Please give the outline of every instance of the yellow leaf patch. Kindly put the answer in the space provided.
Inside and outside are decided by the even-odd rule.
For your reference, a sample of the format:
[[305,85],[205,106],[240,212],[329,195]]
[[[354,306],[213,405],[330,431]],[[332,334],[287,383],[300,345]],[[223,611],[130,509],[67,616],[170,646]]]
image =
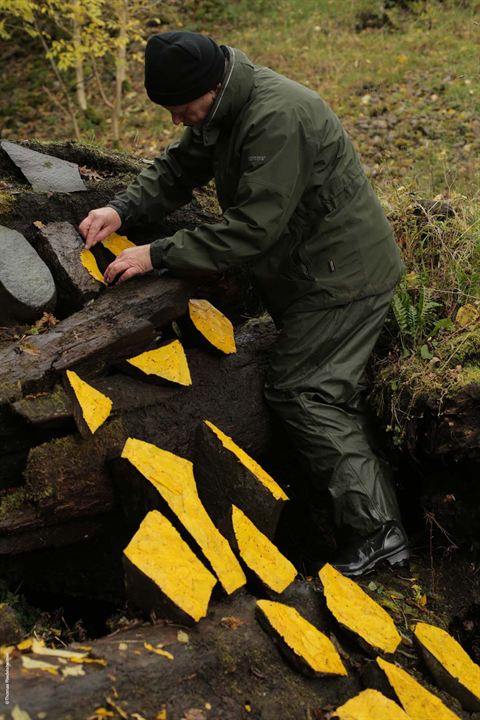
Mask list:
[[275,499],[285,501],[289,499],[283,490],[267,472],[262,469],[260,465],[235,443],[230,437],[226,435],[210,421],[204,420],[207,427],[217,436],[224,448],[234,454],[237,458],[259,481],[266,488],[271,492]]
[[144,642],[144,647],[149,651],[159,655],[166,658],[170,660],[174,660],[174,658],[173,654],[167,651],[160,648],[156,647],[151,644],[147,642]]
[[192,382],[187,360],[183,347],[179,341],[175,340],[169,344],[150,351],[145,352],[127,360],[128,363],[137,368],[148,375],[154,375],[185,386],[190,386]]
[[189,313],[191,321],[195,327],[207,340],[212,345],[224,353],[229,354],[236,352],[236,347],[232,323],[216,308],[212,304],[206,300],[200,299],[191,299],[189,302]]
[[377,656],[377,662],[380,667],[386,674],[390,684],[394,690],[404,709],[411,720],[458,720],[458,716],[446,707],[439,698],[432,694],[403,669]]
[[66,370],[67,377],[74,392],[83,414],[84,419],[92,434],[102,425],[109,416],[112,408],[112,401],[102,393],[94,388],[84,381],[73,371]]
[[43,661],[34,659],[27,655],[22,655],[22,667],[27,670],[39,670],[54,674],[58,673],[59,667],[56,665]]
[[417,623],[414,629],[414,634],[418,641],[443,667],[450,676],[469,691],[476,697],[480,699],[480,666],[476,664],[454,638],[442,629],[426,623]]
[[95,257],[91,251],[87,249],[83,249],[80,253],[80,260],[82,265],[93,278],[102,284],[107,285],[107,284],[99,268]]
[[392,619],[385,610],[368,595],[352,580],[344,576],[329,564],[325,564],[319,572],[319,576],[323,585],[325,597],[329,610],[340,624],[356,634],[373,647],[387,653],[393,653],[399,645],[401,638]]
[[226,592],[230,594],[246,583],[245,575],[228,542],[214,525],[199,498],[191,462],[174,454],[142,441],[130,438],[126,442],[121,457],[128,459],[154,486],[201,548]]
[[297,574],[295,567],[257,527],[250,520],[238,507],[232,506],[232,519],[234,531],[241,557],[248,566],[261,580],[267,586],[277,593],[282,593],[293,581]]
[[367,689],[355,696],[340,707],[333,713],[333,717],[343,720],[409,720],[409,716],[394,702],[386,697],[381,693],[373,689]]
[[106,248],[113,254],[117,256],[126,249],[133,247],[136,247],[135,244],[129,241],[127,237],[118,235],[115,233],[113,233],[106,238],[106,239],[102,241],[102,245]]
[[217,581],[195,555],[168,520],[159,511],[151,511],[146,516],[124,552],[128,560],[155,583],[166,596],[187,614],[197,621],[206,615],[212,590]]
[[256,604],[272,628],[283,640],[289,648],[318,674],[347,676],[347,672],[336,649],[330,639],[300,615],[296,609],[279,602],[264,600],[258,600]]

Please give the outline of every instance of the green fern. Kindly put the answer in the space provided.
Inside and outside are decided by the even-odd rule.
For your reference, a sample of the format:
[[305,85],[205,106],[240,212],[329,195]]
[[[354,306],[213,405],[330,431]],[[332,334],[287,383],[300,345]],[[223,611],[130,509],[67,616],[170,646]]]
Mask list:
[[430,297],[430,291],[423,286],[411,288],[403,281],[399,286],[392,300],[392,310],[398,329],[398,336],[403,348],[407,350],[415,350],[429,334],[438,318],[437,313],[440,304]]

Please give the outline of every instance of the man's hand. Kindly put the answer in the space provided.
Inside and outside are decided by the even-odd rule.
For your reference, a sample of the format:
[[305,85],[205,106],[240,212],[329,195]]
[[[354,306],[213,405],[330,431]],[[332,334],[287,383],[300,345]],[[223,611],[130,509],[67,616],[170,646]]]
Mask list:
[[140,274],[143,274],[154,269],[151,261],[149,245],[145,245],[127,249],[120,253],[116,259],[106,268],[104,275],[105,280],[111,284],[119,274],[119,283]]
[[103,207],[90,211],[86,218],[80,223],[79,228],[80,232],[85,240],[85,247],[88,249],[97,243],[103,240],[120,228],[122,221],[117,211],[110,207]]

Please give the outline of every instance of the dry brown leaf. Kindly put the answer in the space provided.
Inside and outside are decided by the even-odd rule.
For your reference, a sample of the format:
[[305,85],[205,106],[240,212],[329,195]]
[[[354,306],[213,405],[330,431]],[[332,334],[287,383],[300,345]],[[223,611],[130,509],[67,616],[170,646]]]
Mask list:
[[235,630],[245,624],[245,622],[239,618],[235,616],[227,616],[220,619],[220,624],[224,627]]
[[38,220],[33,222],[33,225],[39,229],[41,229],[45,227],[44,223],[42,221]]

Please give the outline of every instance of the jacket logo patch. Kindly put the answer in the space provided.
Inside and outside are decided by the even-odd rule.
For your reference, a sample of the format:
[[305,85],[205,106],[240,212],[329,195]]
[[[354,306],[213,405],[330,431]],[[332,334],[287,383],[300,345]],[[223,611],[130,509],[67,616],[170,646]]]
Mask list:
[[248,156],[248,161],[252,163],[260,163],[265,161],[266,159],[266,155],[250,155],[252,156]]

